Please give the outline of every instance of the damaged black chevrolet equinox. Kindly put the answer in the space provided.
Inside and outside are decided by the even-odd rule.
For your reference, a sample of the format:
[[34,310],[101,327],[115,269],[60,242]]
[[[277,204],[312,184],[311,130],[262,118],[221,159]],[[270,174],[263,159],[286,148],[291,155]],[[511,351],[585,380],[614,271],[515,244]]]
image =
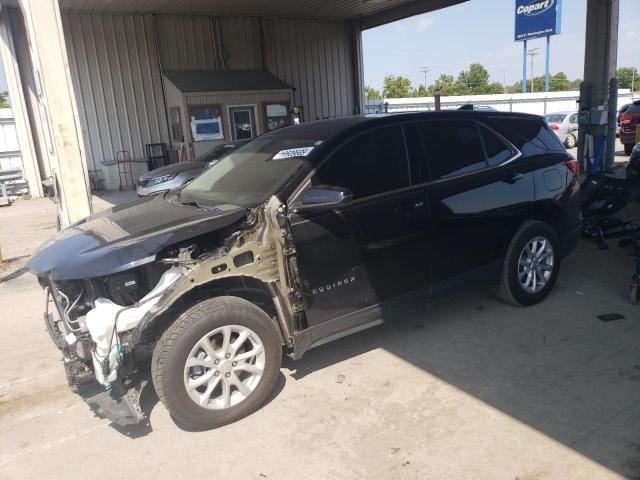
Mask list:
[[576,246],[581,229],[577,164],[540,116],[495,112],[451,111],[349,117],[308,123],[267,133],[238,148],[185,187],[154,198],[146,198],[99,213],[67,228],[42,246],[27,264],[47,293],[46,327],[62,354],[69,383],[76,392],[97,385],[102,389],[90,403],[122,422],[145,420],[137,398],[147,370],[160,399],[177,422],[192,428],[213,428],[239,419],[261,407],[274,387],[284,353],[297,360],[310,348],[388,320],[407,307],[448,297],[472,285],[494,285],[502,299],[523,307],[541,302],[554,286],[562,258]]

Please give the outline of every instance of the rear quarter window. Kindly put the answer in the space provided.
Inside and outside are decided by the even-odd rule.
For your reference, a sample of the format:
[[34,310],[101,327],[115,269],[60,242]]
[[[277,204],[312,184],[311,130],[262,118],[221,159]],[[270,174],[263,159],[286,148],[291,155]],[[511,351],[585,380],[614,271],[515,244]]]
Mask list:
[[555,153],[566,152],[558,137],[548,127],[546,123],[542,118],[502,117],[496,117],[488,119],[487,123],[498,131],[526,156],[543,155],[551,152]]
[[640,114],[640,102],[636,102],[638,103],[632,103],[624,112],[624,114],[633,115],[635,115]]

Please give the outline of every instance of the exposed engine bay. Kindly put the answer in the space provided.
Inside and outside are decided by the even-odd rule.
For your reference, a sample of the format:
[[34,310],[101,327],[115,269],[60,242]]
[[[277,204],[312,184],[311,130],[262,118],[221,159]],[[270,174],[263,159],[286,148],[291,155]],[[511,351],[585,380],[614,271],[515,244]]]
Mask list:
[[[47,291],[46,326],[55,344],[63,352],[65,369],[70,386],[76,391],[83,385],[98,382],[106,392],[119,392],[125,396],[137,387],[130,382],[142,370],[148,367],[155,342],[171,322],[176,319],[189,304],[233,289],[235,284],[245,292],[256,290],[254,301],[263,302],[281,336],[282,344],[292,347],[293,333],[305,324],[297,282],[295,255],[284,214],[284,207],[275,196],[266,203],[248,210],[241,220],[224,229],[194,237],[158,251],[154,261],[106,276],[73,280],[55,280],[39,277],[40,282]],[[142,415],[137,397],[127,404],[133,412],[128,418],[139,421]],[[58,317],[52,314],[51,304],[56,306]]]

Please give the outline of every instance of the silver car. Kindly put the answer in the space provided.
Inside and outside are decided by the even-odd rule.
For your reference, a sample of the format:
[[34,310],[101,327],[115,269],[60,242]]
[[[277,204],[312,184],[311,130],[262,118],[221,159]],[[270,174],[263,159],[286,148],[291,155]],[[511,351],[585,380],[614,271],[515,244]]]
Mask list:
[[575,148],[577,144],[578,132],[578,113],[574,111],[570,112],[558,112],[545,115],[547,121],[552,130],[556,133],[560,140],[567,149]]
[[199,175],[206,169],[218,161],[225,155],[246,142],[246,140],[238,140],[240,141],[229,142],[215,147],[211,150],[199,156],[193,161],[172,164],[149,171],[139,177],[137,184],[137,193],[139,197],[159,194],[182,186],[189,182]]

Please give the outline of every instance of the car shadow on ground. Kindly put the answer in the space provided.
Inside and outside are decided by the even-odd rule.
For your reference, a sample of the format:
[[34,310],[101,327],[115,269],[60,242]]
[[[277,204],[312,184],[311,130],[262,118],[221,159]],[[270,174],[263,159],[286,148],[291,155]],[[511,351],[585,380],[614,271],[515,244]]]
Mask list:
[[[627,275],[632,273],[619,268],[626,260],[622,251],[596,253],[603,262],[588,263],[596,247],[588,245],[566,262],[556,288],[545,302],[534,307],[522,308],[504,304],[489,292],[473,292],[449,301],[410,313],[382,325],[309,351],[297,362],[286,361],[284,366],[295,380],[375,349],[383,349],[417,367],[620,474],[640,478],[640,359],[640,310],[626,302]],[[606,323],[596,318],[603,313],[622,313],[623,319]],[[614,265],[607,264],[607,255],[616,257]]]
[[[146,418],[149,419],[154,408],[161,403],[155,391],[151,382],[149,382],[141,397],[140,404]],[[284,388],[286,381],[285,377],[281,371],[277,377],[276,382],[271,392],[263,406],[265,406],[272,402],[281,392]],[[151,423],[149,421],[148,426],[140,425],[133,430],[129,429],[120,432],[130,437],[135,438],[147,435],[153,431]],[[189,426],[183,424],[178,420],[173,417],[171,417],[175,425],[183,431],[192,432],[204,431],[208,429],[195,429]]]

